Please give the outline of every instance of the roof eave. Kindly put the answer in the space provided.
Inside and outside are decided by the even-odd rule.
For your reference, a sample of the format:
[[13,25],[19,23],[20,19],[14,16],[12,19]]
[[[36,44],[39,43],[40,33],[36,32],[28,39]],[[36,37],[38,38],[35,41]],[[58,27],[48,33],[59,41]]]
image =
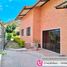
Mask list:
[[[67,4],[66,3],[67,3],[67,1],[66,1],[56,6],[56,9],[66,9],[67,8]],[[66,4],[65,6],[64,4]],[[61,7],[62,5],[63,7]],[[63,5],[64,5],[64,6]]]

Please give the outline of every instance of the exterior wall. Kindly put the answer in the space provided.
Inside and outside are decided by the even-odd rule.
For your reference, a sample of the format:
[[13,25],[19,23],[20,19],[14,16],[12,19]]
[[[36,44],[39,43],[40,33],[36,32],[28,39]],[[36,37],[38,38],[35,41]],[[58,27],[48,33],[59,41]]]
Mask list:
[[[29,43],[33,45],[35,43],[32,43],[36,41],[40,42],[41,37],[40,39],[41,35],[40,32],[41,34],[40,29],[41,29],[40,26],[41,25],[40,22],[40,9],[41,8],[37,7],[33,9],[21,20],[20,28],[20,33],[21,31],[23,28],[24,30],[24,36],[22,36],[21,32],[20,35],[20,37],[24,40],[25,40],[26,43]],[[31,27],[31,36],[27,36],[26,33],[26,29],[27,27]]]
[[33,40],[34,42],[37,41],[40,43],[40,42],[41,37],[40,39],[41,35],[40,33],[41,33],[40,29],[41,31],[41,26],[40,28],[41,24],[40,22],[41,18],[40,20],[41,16],[40,12],[41,13],[40,7],[36,7],[34,10],[34,18],[33,31]]
[[[25,16],[24,17],[21,21],[20,28],[20,35],[21,33],[20,37],[24,40],[25,40],[26,43],[32,43],[33,37],[33,31],[32,33],[33,29],[33,10],[32,10]],[[31,36],[27,36],[26,33],[26,31],[27,27],[31,27]],[[22,36],[21,31],[23,28],[24,30],[24,36]]]
[[50,0],[49,2],[42,7],[41,8],[41,43],[42,41],[42,31],[53,29],[60,28],[60,32],[61,30],[60,35],[61,33],[60,38],[61,36],[60,47],[61,49],[60,50],[61,54],[67,55],[67,34],[66,36],[67,32],[67,29],[66,31],[67,25],[67,10],[65,9],[56,9],[55,6],[56,6],[61,3],[62,3],[62,0],[55,0],[57,1],[53,0]]
[[[56,9],[55,6],[56,6],[61,3],[62,3],[63,0],[50,0],[49,2],[41,7],[37,7],[33,9],[21,20],[21,23],[20,28],[21,26],[20,30],[24,29],[25,33],[25,35],[20,37],[25,40],[27,43],[31,43],[36,40],[40,41],[41,43],[41,47],[42,45],[42,31],[53,29],[61,28],[60,29],[61,33],[60,31],[61,36],[60,34],[61,39],[60,42],[60,47],[61,49],[60,50],[61,54],[66,55],[67,55],[67,41],[66,43],[67,39],[67,29],[66,31],[67,25],[67,10],[65,9]],[[31,27],[31,36],[26,36],[26,29],[27,27]]]

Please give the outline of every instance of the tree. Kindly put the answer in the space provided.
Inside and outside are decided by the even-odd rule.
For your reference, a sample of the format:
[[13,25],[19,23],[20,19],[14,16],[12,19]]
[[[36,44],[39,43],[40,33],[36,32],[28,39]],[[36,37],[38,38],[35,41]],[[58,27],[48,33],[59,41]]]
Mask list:
[[14,23],[12,24],[7,26],[6,29],[7,34],[8,33],[12,33],[16,28],[16,24]]
[[15,29],[16,29],[16,23],[15,23],[8,25],[6,28],[6,37],[8,41],[11,40],[13,34]]

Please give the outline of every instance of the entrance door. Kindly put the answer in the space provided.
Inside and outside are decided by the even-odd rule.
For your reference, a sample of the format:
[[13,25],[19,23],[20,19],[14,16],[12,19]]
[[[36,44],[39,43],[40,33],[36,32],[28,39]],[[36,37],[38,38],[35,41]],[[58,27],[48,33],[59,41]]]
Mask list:
[[42,39],[43,43],[43,48],[46,49],[56,52],[60,53],[60,29],[55,29],[51,30],[43,31],[43,41]]

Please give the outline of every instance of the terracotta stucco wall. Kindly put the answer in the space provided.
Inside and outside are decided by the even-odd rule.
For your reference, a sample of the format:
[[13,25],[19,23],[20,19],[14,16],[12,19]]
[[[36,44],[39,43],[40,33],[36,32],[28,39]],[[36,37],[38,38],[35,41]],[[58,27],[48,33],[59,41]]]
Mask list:
[[34,17],[32,18],[34,18],[33,22],[34,20],[33,27],[33,41],[37,41],[40,42],[41,37],[40,39],[41,35],[41,22],[40,24],[41,16],[40,12],[41,13],[40,7],[36,7],[35,9],[34,7]]
[[[61,38],[60,43],[60,47],[61,49],[60,50],[61,54],[67,55],[67,9],[57,9],[54,7],[63,2],[63,0],[50,0],[49,2],[41,7],[36,7],[29,12],[21,21],[22,21],[20,26],[20,30],[23,29],[25,30],[25,35],[20,37],[26,41],[26,42],[31,43],[35,40],[39,40],[41,43],[41,47],[42,45],[42,31],[53,29],[61,28],[60,29],[61,33],[60,31],[60,40]],[[31,27],[31,36],[26,36],[26,29],[27,27]]]
[[[41,33],[40,28],[41,30],[40,25],[41,27],[40,20],[40,16],[41,18],[40,14],[41,16],[40,11],[40,7],[35,7],[37,8],[33,8],[24,18],[22,18],[20,26],[20,33],[23,28],[24,30],[24,36],[22,36],[22,33],[20,37],[24,40],[25,40],[26,43],[31,43],[33,45],[34,40],[35,41],[42,42],[40,41],[41,39]],[[27,27],[31,27],[31,35],[29,36],[26,35],[26,29]]]
[[[61,54],[67,55],[67,9],[56,9],[55,6],[56,6],[61,3],[62,3],[62,0],[50,0],[49,2],[42,7],[41,8],[41,31],[47,30],[60,28],[61,33],[60,31],[61,36],[60,34],[61,41],[60,44],[61,42],[60,46],[61,44],[60,48],[62,48],[60,50]],[[41,33],[41,43],[42,41],[42,31]]]
[[[24,40],[25,40],[26,43],[31,43],[33,39],[33,31],[32,33],[33,29],[32,31],[33,27],[33,10],[31,10],[28,14],[21,19],[20,29],[20,33],[23,28],[24,30],[24,36],[22,36],[22,33],[20,37]],[[26,33],[26,29],[29,27],[31,27],[31,36],[27,36]]]

